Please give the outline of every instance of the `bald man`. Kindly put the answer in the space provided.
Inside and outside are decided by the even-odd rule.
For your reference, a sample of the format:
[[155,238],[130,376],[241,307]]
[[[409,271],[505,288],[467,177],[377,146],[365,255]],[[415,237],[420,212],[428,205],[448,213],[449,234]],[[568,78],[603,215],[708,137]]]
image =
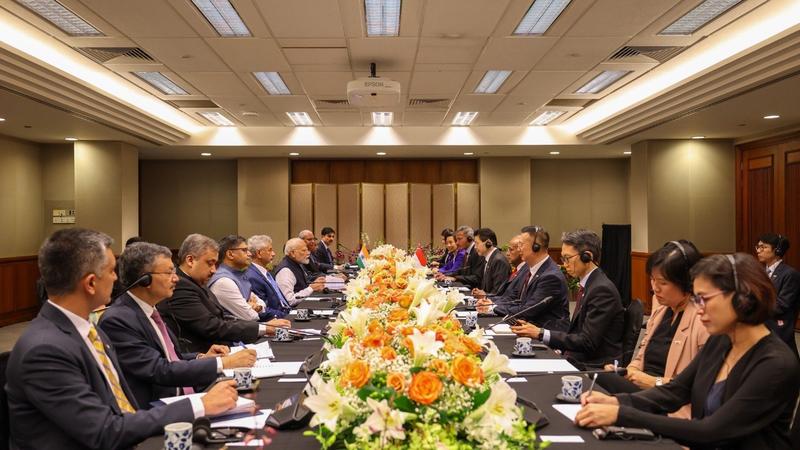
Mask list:
[[285,256],[276,268],[276,281],[288,303],[293,307],[300,303],[302,299],[310,295],[311,293],[321,291],[325,285],[325,276],[320,276],[315,278],[309,283],[310,277],[303,265],[309,264],[309,258],[310,252],[306,242],[300,238],[293,238],[286,242],[284,249]]

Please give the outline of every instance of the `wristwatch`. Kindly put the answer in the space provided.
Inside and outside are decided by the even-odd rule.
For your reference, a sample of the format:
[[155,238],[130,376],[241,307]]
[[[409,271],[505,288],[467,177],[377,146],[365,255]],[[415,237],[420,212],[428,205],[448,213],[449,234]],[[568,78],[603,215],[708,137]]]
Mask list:
[[540,341],[542,341],[544,336],[544,329],[542,328],[540,328],[539,331],[537,338]]
[[661,377],[656,377],[655,386],[662,386],[663,384],[663,378]]

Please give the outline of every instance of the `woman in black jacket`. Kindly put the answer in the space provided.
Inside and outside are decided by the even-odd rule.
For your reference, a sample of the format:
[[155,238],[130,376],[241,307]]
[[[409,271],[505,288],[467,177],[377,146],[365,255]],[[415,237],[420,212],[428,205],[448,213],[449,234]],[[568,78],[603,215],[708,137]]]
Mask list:
[[[790,449],[789,426],[797,398],[800,375],[800,364],[783,341],[772,334],[764,324],[775,304],[774,291],[763,269],[753,257],[745,254],[716,255],[703,259],[692,268],[694,294],[692,298],[711,337],[693,362],[668,384],[641,392],[611,396],[595,392],[582,398],[583,407],[576,416],[576,424],[586,427],[616,425],[630,427],[643,427],[695,449]],[[667,417],[663,414],[675,411],[688,402],[692,408],[692,420]]]

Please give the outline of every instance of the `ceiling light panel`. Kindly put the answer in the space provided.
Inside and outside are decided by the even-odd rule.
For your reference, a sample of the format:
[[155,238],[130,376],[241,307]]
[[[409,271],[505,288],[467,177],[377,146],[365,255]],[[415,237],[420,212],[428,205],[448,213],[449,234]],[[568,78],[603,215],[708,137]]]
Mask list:
[[601,92],[628,74],[632,72],[627,70],[607,70],[602,72],[576,91],[574,92],[577,94],[596,94]]
[[469,126],[474,120],[477,116],[479,112],[458,112],[452,122],[452,125],[459,126]]
[[133,74],[149,84],[165,95],[189,95],[186,91],[160,72],[133,72]]
[[313,122],[310,117],[308,113],[304,112],[287,112],[286,114],[296,126],[313,126]]
[[474,92],[477,93],[484,93],[492,94],[496,93],[509,76],[511,75],[512,71],[506,70],[488,70],[479,83]]
[[103,34],[93,26],[79,17],[60,3],[54,0],[16,0],[21,4],[57,27],[70,36],[102,36]]
[[284,81],[278,72],[254,72],[254,75],[265,90],[271,95],[290,95],[291,93]]
[[730,9],[741,2],[743,0],[705,0],[693,9],[660,32],[659,35],[690,35]]
[[537,126],[544,126],[548,124],[564,114],[565,114],[565,111],[553,110],[548,110],[542,112],[533,119],[530,123],[530,125]]
[[216,31],[223,37],[250,37],[251,33],[235,9],[228,0],[191,0],[194,4]]
[[367,33],[368,37],[385,36],[399,36],[399,29],[401,6],[401,0],[365,0],[365,14]]
[[533,35],[543,35],[569,4],[571,0],[535,0],[526,13],[515,30],[513,34],[526,36]]
[[224,127],[236,125],[232,121],[222,114],[218,112],[207,111],[205,112],[199,112],[198,114],[210,122],[214,125]]
[[391,126],[393,121],[393,112],[372,112],[372,121],[374,126]]

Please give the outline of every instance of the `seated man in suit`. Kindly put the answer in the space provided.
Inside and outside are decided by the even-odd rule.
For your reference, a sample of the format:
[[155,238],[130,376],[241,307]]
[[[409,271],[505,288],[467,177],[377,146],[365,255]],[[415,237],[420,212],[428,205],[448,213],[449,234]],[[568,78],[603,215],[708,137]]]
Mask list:
[[[514,315],[530,307],[531,309],[519,315],[520,319],[548,329],[563,331],[567,330],[569,322],[569,313],[568,290],[566,280],[558,265],[549,257],[548,250],[550,237],[548,232],[541,227],[531,226],[523,228],[520,248],[527,272],[517,276],[521,282],[506,291],[505,295],[479,301],[478,312],[488,312],[500,315]],[[552,297],[546,306],[535,306],[548,297]]]
[[268,321],[274,317],[266,308],[265,302],[253,294],[246,270],[251,263],[251,256],[245,238],[237,235],[229,235],[219,240],[219,254],[220,264],[208,283],[208,287],[226,311],[235,317],[242,320]]
[[454,281],[465,284],[471,288],[480,288],[482,285],[482,279],[486,260],[478,254],[475,248],[474,237],[474,231],[471,227],[462,225],[456,231],[456,240],[458,247],[466,249],[466,257],[463,266],[450,276],[439,273],[435,275],[438,281]]
[[[521,246],[522,234],[514,236],[509,242],[508,253],[508,259],[513,271],[503,283],[497,291],[488,295],[488,296],[498,297],[503,296],[520,273],[520,270],[527,265],[522,259],[521,252]],[[471,295],[478,299],[485,299],[487,295],[485,291],[476,288],[472,290]]]
[[286,317],[291,309],[291,307],[278,286],[277,282],[269,271],[268,267],[272,262],[275,255],[273,248],[273,241],[269,236],[263,235],[257,235],[249,238],[247,242],[252,258],[252,262],[248,268],[247,276],[250,282],[253,293],[266,302],[266,310],[275,317],[280,318]]
[[196,388],[202,389],[214,382],[223,369],[231,369],[241,367],[252,367],[256,359],[256,351],[249,349],[230,354],[227,346],[212,345],[207,353],[182,353],[174,343],[178,340],[167,328],[155,305],[172,294],[178,279],[169,248],[150,243],[140,242],[127,247],[119,259],[120,274],[125,286],[133,286],[103,313],[98,325],[108,336],[117,354],[120,365],[139,406],[143,409],[149,409],[151,402],[164,397],[194,393]]
[[315,259],[324,273],[326,271],[341,269],[335,263],[335,259],[333,255],[334,248],[332,249],[336,237],[336,233],[334,229],[330,227],[324,227],[321,231],[321,238],[317,245],[314,254]]
[[484,271],[481,278],[481,283],[480,290],[491,294],[495,294],[509,277],[511,271],[511,267],[503,252],[496,247],[497,243],[497,238],[495,233],[489,228],[480,228],[475,233],[475,247],[478,254],[485,260],[484,267]]
[[38,263],[49,297],[37,316],[25,330],[13,349],[8,363],[6,392],[8,397],[11,448],[20,449],[127,449],[152,436],[162,434],[165,425],[175,422],[192,422],[197,417],[220,414],[234,407],[238,396],[233,381],[219,382],[204,396],[195,400],[186,399],[148,410],[137,411],[138,406],[107,336],[88,321],[89,312],[108,303],[116,275],[112,239],[103,233],[79,228],[58,230],[46,240],[40,249]]
[[302,239],[306,245],[309,252],[308,258],[308,262],[304,263],[303,265],[310,278],[316,278],[320,276],[324,276],[327,272],[329,270],[333,268],[332,266],[328,267],[320,264],[315,255],[318,243],[317,239],[311,230],[303,230],[298,234],[298,238]]
[[274,327],[290,327],[290,322],[284,319],[276,319],[263,323],[247,320],[239,320],[227,314],[212,292],[204,286],[215,272],[219,247],[216,241],[204,235],[192,234],[185,239],[180,248],[178,255],[179,266],[177,273],[179,279],[171,297],[157,304],[157,308],[162,317],[178,339],[178,344],[182,352],[204,352],[216,343],[230,345],[235,342],[253,343],[262,336],[274,334]]
[[598,267],[601,245],[601,239],[593,232],[585,229],[562,234],[562,243],[561,258],[568,275],[579,279],[580,286],[576,298],[576,306],[567,332],[549,329],[526,323],[511,329],[519,335],[536,338],[553,348],[564,351],[565,355],[580,365],[590,368],[600,368],[604,365],[621,359],[624,322],[624,311],[621,299],[616,287]]
[[302,302],[302,299],[308,296],[313,292],[321,291],[325,286],[325,276],[316,277],[313,281],[309,281],[309,276],[303,266],[309,262],[309,250],[306,242],[299,238],[292,238],[287,241],[284,250],[285,256],[278,265],[275,270],[277,283],[285,298],[290,305],[294,306]]
[[789,240],[785,236],[769,233],[761,236],[756,247],[758,261],[766,266],[767,274],[776,291],[776,302],[774,315],[766,323],[769,328],[788,345],[794,353],[798,353],[795,337],[794,327],[800,310],[800,273],[783,261],[783,257],[790,246]]

